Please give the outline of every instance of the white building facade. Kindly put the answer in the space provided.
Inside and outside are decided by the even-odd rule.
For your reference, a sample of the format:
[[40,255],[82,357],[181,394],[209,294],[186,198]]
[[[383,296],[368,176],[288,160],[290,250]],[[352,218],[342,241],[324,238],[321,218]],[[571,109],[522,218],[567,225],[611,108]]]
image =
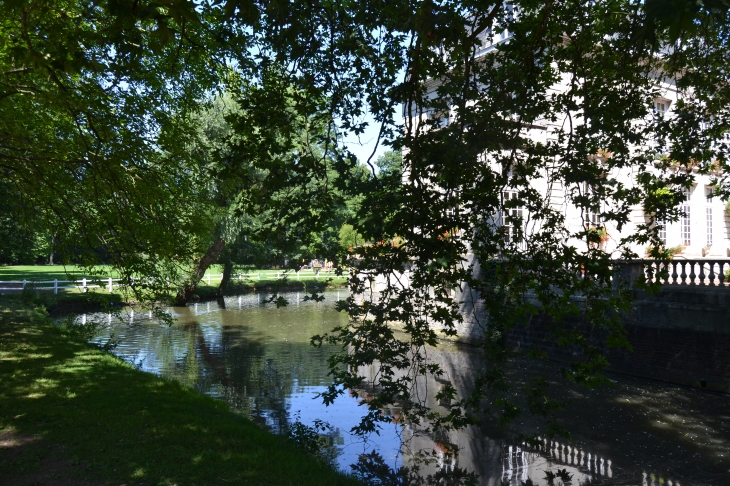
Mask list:
[[[712,174],[703,174],[693,171],[693,183],[689,189],[684,189],[685,201],[680,204],[681,215],[677,221],[656,221],[663,246],[677,258],[695,259],[702,258],[730,258],[730,203],[713,196]],[[622,239],[637,232],[639,225],[652,224],[653,215],[647,214],[641,205],[632,206],[630,220],[619,229],[616,225],[602,217],[601,212],[610,211],[609,207],[587,210],[573,204],[571,195],[592,190],[586,185],[575,187],[564,187],[558,179],[546,173],[544,177],[534,178],[531,183],[550,203],[553,209],[561,211],[565,218],[566,229],[573,235],[590,228],[601,232],[601,249],[619,259]],[[495,216],[495,223],[506,227],[506,233],[511,237],[522,233],[527,237],[540,222],[532,223],[525,209],[510,208]],[[672,118],[679,95],[675,85],[663,76],[657,75],[656,89],[659,94],[654,100],[654,117]],[[557,140],[566,120],[552,121],[542,120],[525,127],[522,135],[536,143],[548,144]],[[411,130],[427,130],[453,124],[455,118],[454,108],[449,112],[425,109],[419,116],[411,118]],[[484,56],[495,50],[499,44],[510,41],[510,32],[493,32],[480,34],[481,46],[476,52],[477,57]],[[634,168],[617,170],[605,175],[629,187],[634,184],[641,168]],[[648,254],[649,247],[629,243],[627,247],[642,259]],[[550,90],[554,93],[564,93],[569,89],[567,76]],[[509,220],[517,217],[523,219],[523,228],[519,232]],[[517,193],[506,189],[503,193],[503,201],[518,197]],[[436,95],[437,81],[429,81],[432,100]],[[598,160],[610,158],[611,153],[603,152],[593,156]],[[585,247],[587,242],[574,239],[568,244]],[[687,168],[657,169],[657,174],[662,170],[679,171]],[[483,163],[489,164],[489,157],[485,156]],[[494,171],[500,171],[499,167],[495,164]],[[404,179],[410,176],[406,173]]]

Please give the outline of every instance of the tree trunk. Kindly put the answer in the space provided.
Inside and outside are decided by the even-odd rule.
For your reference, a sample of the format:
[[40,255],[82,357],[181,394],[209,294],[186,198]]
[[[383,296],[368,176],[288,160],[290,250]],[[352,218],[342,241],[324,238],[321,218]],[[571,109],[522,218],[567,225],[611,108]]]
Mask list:
[[233,263],[228,259],[224,264],[223,271],[223,275],[219,287],[217,291],[217,298],[223,298],[225,289],[229,282],[232,274],[233,267]]
[[209,267],[218,257],[225,246],[225,242],[222,238],[218,238],[201,259],[193,271],[187,283],[178,292],[175,299],[175,306],[183,306],[187,304],[191,298],[195,290],[198,283],[202,278]]
[[53,265],[54,263],[54,258],[53,258],[55,246],[54,245],[55,239],[55,235],[51,235],[50,250],[49,261],[49,265]]

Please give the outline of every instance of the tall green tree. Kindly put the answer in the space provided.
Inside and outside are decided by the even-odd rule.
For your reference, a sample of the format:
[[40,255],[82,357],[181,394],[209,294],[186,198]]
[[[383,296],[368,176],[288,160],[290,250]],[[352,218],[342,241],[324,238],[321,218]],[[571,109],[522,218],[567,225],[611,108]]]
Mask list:
[[0,165],[3,177],[28,204],[38,208],[35,226],[54,233],[59,251],[73,247],[74,253],[61,256],[91,266],[106,258],[126,276],[158,276],[154,283],[179,272],[179,262],[195,253],[209,231],[206,204],[196,187],[199,175],[187,152],[180,150],[190,133],[182,115],[200,102],[217,81],[216,71],[210,69],[212,50],[201,47],[206,41],[205,17],[184,4],[147,2],[31,2],[3,2],[0,7]]
[[[503,334],[541,314],[552,322],[553,340],[581,351],[566,376],[587,385],[600,382],[605,359],[577,321],[605,333],[609,346],[627,346],[619,315],[629,308],[630,292],[612,281],[613,255],[631,259],[630,244],[653,244],[657,259],[668,256],[659,243],[657,221],[679,218],[676,203],[697,172],[714,173],[718,196],[729,197],[727,132],[730,127],[728,71],[728,11],[723,2],[596,0],[457,2],[287,2],[230,0],[224,3],[148,2],[47,3],[3,2],[0,38],[0,163],[4,177],[73,234],[83,235],[90,258],[101,243],[126,272],[188,274],[189,264],[210,250],[221,205],[211,204],[210,173],[216,187],[235,186],[232,214],[260,218],[248,235],[278,258],[306,250],[326,256],[340,247],[321,238],[345,198],[359,198],[353,228],[374,245],[353,249],[347,262],[361,271],[351,282],[352,296],[343,306],[353,320],[326,338],[344,346],[332,363],[335,382],[324,398],[329,401],[347,389],[356,394],[366,365],[379,369],[362,431],[372,430],[387,405],[402,403],[404,416],[418,424],[426,416],[435,428],[471,423],[488,411],[504,422],[527,412],[550,417],[557,407],[543,381],[533,382],[521,407],[512,398],[518,391],[504,373]],[[413,391],[421,376],[443,373],[425,350],[464,324],[463,301],[486,308],[484,349],[489,361],[465,397],[446,386],[437,397],[452,404],[444,415],[431,412]],[[229,117],[231,146],[205,171],[187,139],[196,137],[186,115],[225,82],[240,110]],[[622,229],[637,206],[648,218],[609,255],[600,250],[590,227],[570,228],[561,209],[532,183],[537,179],[562,190],[566,201]],[[342,134],[363,134],[368,112],[378,125],[379,141],[402,153],[401,171],[376,169],[369,159],[372,177],[357,177],[357,160],[338,147]],[[652,104],[660,80],[673,80],[680,95],[672,118],[654,117]],[[376,300],[357,301],[371,287],[366,274],[403,275],[408,270],[407,287],[391,279]],[[615,174],[633,172],[629,185]],[[391,323],[399,322],[405,332],[396,334]],[[531,135],[545,126],[545,139]],[[341,225],[330,232],[335,243]]]
[[340,156],[340,149],[327,140],[326,130],[331,128],[326,113],[311,111],[299,112],[300,96],[287,82],[282,70],[271,68],[262,71],[261,85],[257,85],[251,78],[229,83],[228,90],[192,117],[191,124],[197,127],[199,132],[195,142],[189,148],[200,162],[202,172],[207,174],[205,189],[208,198],[215,207],[216,228],[207,251],[194,261],[189,276],[176,298],[178,304],[186,304],[208,267],[217,261],[223,264],[224,272],[222,287],[227,282],[235,263],[266,265],[281,265],[288,260],[292,268],[298,268],[302,261],[319,256],[334,257],[339,249],[338,233],[343,223],[354,215],[355,202],[341,191],[337,181],[355,176],[352,170],[341,176],[335,168],[335,159]]
[[53,258],[52,236],[35,227],[38,216],[35,208],[27,204],[22,194],[15,192],[10,184],[0,181],[0,264],[30,264],[52,262]]
[[[282,4],[268,1],[235,10],[241,22],[249,22],[265,55],[288,67],[291,80],[309,100],[327,99],[331,113],[342,129],[357,134],[363,130],[362,113],[369,111],[380,127],[381,138],[403,152],[403,185],[394,188],[377,175],[357,188],[365,197],[356,227],[367,240],[386,243],[402,237],[404,244],[380,244],[354,251],[352,263],[364,274],[401,275],[408,269],[408,287],[391,278],[376,300],[357,300],[371,288],[368,278],[354,278],[346,307],[353,321],[330,336],[347,349],[332,363],[336,381],[325,399],[361,386],[363,367],[377,366],[376,397],[367,402],[370,413],[361,430],[371,430],[389,403],[404,404],[404,415],[417,422],[427,415],[434,427],[466,424],[488,410],[507,421],[524,412],[551,415],[553,402],[534,400],[519,408],[510,397],[517,391],[500,368],[507,355],[499,337],[541,314],[552,322],[552,337],[558,344],[577,346],[579,357],[569,369],[568,378],[591,385],[601,382],[605,358],[577,321],[605,333],[609,346],[628,346],[620,315],[629,309],[630,293],[612,280],[613,257],[632,258],[631,244],[653,244],[662,259],[656,221],[678,219],[677,199],[694,178],[692,169],[705,173],[720,167],[717,192],[727,196],[727,145],[721,139],[728,129],[727,52],[727,13],[692,8],[690,28],[668,31],[643,2],[609,0],[588,2],[382,2]],[[413,397],[419,375],[441,375],[439,366],[429,361],[426,348],[465,324],[461,306],[465,298],[486,309],[484,350],[494,366],[482,371],[470,396],[456,397],[453,387],[439,393],[452,404],[449,413],[439,416]],[[636,206],[643,208],[648,220],[620,242],[614,256],[601,251],[589,227],[570,228],[560,207],[532,183],[537,179],[562,190],[566,201],[622,229]],[[673,79],[681,95],[673,118],[662,119],[653,115],[653,100],[659,95],[658,82]],[[537,381],[528,396],[545,396],[544,382]],[[661,163],[668,158],[681,166],[678,172]],[[550,127],[544,138],[532,136],[540,127]],[[617,173],[634,173],[628,185]],[[406,334],[395,333],[392,322],[399,322]]]

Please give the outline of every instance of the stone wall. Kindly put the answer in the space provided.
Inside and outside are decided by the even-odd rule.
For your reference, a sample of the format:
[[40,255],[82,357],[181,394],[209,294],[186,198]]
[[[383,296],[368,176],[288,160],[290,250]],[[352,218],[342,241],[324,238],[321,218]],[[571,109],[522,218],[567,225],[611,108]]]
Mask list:
[[[642,260],[617,262],[616,272],[620,280],[632,285],[641,278],[664,286],[658,295],[650,295],[640,290],[634,290],[633,311],[624,316],[628,339],[633,348],[633,352],[620,349],[603,349],[614,371],[730,393],[730,284],[725,276],[730,267],[730,259],[706,259],[688,260],[678,258],[669,262]],[[550,323],[539,316],[532,319],[529,325],[513,329],[506,338],[509,347],[520,350],[535,346],[546,350],[553,359],[567,361],[579,355],[577,350],[557,347],[550,338]],[[482,341],[487,323],[486,312],[479,294],[465,286],[452,295],[459,304],[463,320],[457,327],[456,341],[478,344]],[[373,280],[371,294],[359,298],[377,301],[388,283],[385,276],[378,276]],[[583,331],[598,346],[606,341],[602,332],[583,327]],[[477,276],[481,271],[479,262],[470,253],[468,260]],[[408,286],[408,272],[392,275],[401,285]],[[582,326],[578,321],[571,325]]]
[[[730,293],[727,288],[690,287],[674,288],[667,286],[656,297],[637,290],[632,312],[624,317],[628,339],[633,347],[633,353],[623,349],[604,349],[610,363],[610,370],[730,393]],[[521,326],[513,329],[507,337],[507,345],[514,349],[525,350],[531,346],[536,346],[546,351],[553,359],[568,360],[578,355],[576,350],[557,347],[550,339],[550,322],[544,318],[534,317],[529,326]],[[584,327],[586,333],[595,344],[604,342],[602,332]]]

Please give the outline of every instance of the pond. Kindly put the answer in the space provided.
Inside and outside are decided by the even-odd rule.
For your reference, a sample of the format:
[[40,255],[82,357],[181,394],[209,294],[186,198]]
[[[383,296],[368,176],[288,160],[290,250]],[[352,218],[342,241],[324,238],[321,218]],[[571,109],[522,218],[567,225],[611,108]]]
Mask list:
[[[352,465],[382,462],[393,470],[418,465],[421,476],[464,470],[477,474],[479,485],[520,486],[530,480],[536,485],[550,485],[545,473],[562,471],[572,478],[572,484],[704,486],[730,484],[730,396],[620,375],[609,375],[615,386],[592,390],[560,384],[561,394],[568,394],[569,406],[561,420],[573,433],[572,441],[545,439],[540,450],[518,443],[517,436],[540,428],[540,422],[526,417],[502,429],[489,425],[433,435],[409,424],[385,424],[378,434],[362,439],[349,433],[364,411],[353,396],[343,395],[327,408],[318,397],[329,383],[327,357],[338,349],[334,347],[313,348],[309,339],[346,322],[347,316],[334,310],[334,302],[346,296],[344,291],[327,291],[323,302],[304,301],[304,294],[288,293],[289,306],[278,308],[263,303],[267,295],[255,294],[227,297],[222,305],[211,301],[173,310],[177,322],[169,327],[154,320],[148,313],[125,308],[120,319],[104,314],[88,314],[78,319],[104,323],[95,341],[105,344],[111,337],[119,344],[112,352],[143,370],[176,380],[226,402],[231,408],[279,434],[298,422],[310,426],[319,418],[332,426],[322,437],[322,444],[335,465],[349,472]],[[430,354],[446,371],[446,376],[457,389],[465,389],[482,359],[475,348],[444,344]],[[515,361],[508,370],[515,384],[539,372],[558,378],[559,365]]]

